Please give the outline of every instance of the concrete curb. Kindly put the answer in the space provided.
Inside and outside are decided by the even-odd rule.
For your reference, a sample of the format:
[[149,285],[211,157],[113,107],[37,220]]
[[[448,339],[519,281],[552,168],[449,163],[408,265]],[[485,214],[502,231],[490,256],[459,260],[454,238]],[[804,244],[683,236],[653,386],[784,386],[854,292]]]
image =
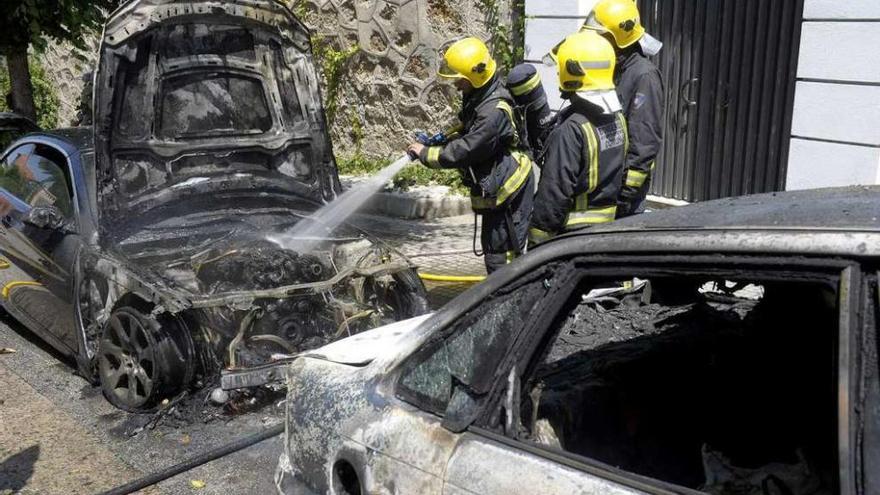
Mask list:
[[[440,218],[456,216],[472,213],[469,197],[452,194],[447,186],[418,186],[409,191],[400,191],[387,189],[378,193],[364,205],[363,211],[396,218],[433,220]],[[362,178],[358,177],[345,176],[340,178],[345,190],[356,185]]]
[[[469,197],[452,194],[447,186],[418,186],[409,191],[403,191],[387,189],[378,193],[364,205],[363,211],[391,217],[406,219],[419,219],[430,220],[467,214],[472,213]],[[655,210],[681,206],[690,204],[684,201],[650,195],[647,198],[648,207]],[[360,182],[363,177],[343,176],[341,182],[346,190]]]
[[431,220],[439,218],[463,215],[472,212],[469,198],[454,195],[444,196],[419,196],[405,192],[380,192],[364,206],[369,211],[393,217],[408,219],[420,219]]

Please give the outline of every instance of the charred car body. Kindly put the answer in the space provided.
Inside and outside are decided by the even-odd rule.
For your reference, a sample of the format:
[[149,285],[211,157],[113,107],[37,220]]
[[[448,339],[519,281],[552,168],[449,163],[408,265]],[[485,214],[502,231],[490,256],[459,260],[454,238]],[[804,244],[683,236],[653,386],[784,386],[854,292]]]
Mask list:
[[[204,1],[141,0],[128,2],[111,15],[103,35],[95,84],[94,154],[90,139],[81,132],[63,136],[34,136],[15,143],[5,157],[4,169],[29,186],[17,194],[6,191],[9,216],[3,251],[11,266],[3,290],[5,308],[64,352],[76,356],[83,374],[99,378],[106,397],[120,408],[143,411],[185,388],[197,375],[216,376],[218,371],[255,370],[253,374],[236,374],[231,387],[257,386],[270,378],[259,370],[275,358],[319,346],[345,335],[428,311],[424,289],[408,259],[349,225],[310,241],[307,253],[269,239],[295,225],[315,221],[309,216],[341,191],[327,133],[307,30],[281,2],[266,0]],[[9,243],[12,238],[31,251]]]
[[778,193],[721,200],[648,214],[554,238],[496,273],[433,314],[366,332],[306,353],[288,365],[287,432],[276,479],[280,493],[561,494],[711,493],[718,494],[872,494],[880,492],[880,368],[878,362],[880,239],[880,187]]

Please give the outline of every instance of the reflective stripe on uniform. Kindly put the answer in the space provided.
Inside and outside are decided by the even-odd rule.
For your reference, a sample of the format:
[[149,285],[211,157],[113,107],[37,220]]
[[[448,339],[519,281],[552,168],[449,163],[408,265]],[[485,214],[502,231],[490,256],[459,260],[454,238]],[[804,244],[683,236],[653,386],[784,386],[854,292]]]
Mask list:
[[576,211],[570,212],[566,221],[566,228],[570,228],[585,225],[600,224],[614,221],[616,215],[617,205],[608,207],[591,209],[585,211]]
[[512,124],[515,123],[514,113],[513,112],[513,108],[507,102],[502,100],[498,102],[496,108],[503,110],[508,115],[510,119]]
[[426,160],[426,166],[433,168],[439,168],[439,162],[440,154],[442,150],[442,146],[433,146],[428,148]]
[[595,190],[598,185],[598,147],[593,125],[588,122],[581,125],[585,138],[585,148],[589,155],[587,175],[588,187],[587,191],[575,197],[573,211],[586,211],[589,207],[588,197]]
[[550,233],[537,228],[533,227],[529,229],[529,239],[531,243],[538,243],[546,241],[553,237],[553,234]]
[[464,129],[464,125],[462,123],[458,123],[445,131],[444,134],[448,137],[456,134],[460,134]]
[[527,93],[531,91],[541,84],[541,80],[540,75],[537,73],[530,78],[526,81],[516,86],[510,88],[511,93],[515,96],[520,96]]
[[514,135],[513,147],[518,146],[519,140],[519,133],[516,122],[513,109],[510,104],[503,100],[500,100],[496,106],[496,108],[500,109],[506,113],[510,119],[510,123],[513,129]]
[[598,187],[599,177],[599,170],[598,155],[599,153],[597,140],[594,127],[588,121],[582,125],[585,135],[589,153],[588,176],[588,186],[587,193],[592,193]]
[[505,258],[506,264],[508,264],[512,263],[517,256],[515,251],[507,251],[505,254]]
[[625,186],[636,188],[641,188],[644,184],[648,177],[648,173],[639,170],[631,169],[627,171]]
[[519,151],[515,151],[510,154],[518,164],[517,168],[506,180],[499,189],[496,198],[492,198],[477,196],[472,196],[471,199],[472,208],[476,210],[494,209],[504,204],[508,199],[519,191],[526,182],[532,169],[532,162],[528,155]]
[[518,167],[511,176],[507,179],[499,190],[497,200],[497,205],[503,204],[514,194],[521,189],[528,178],[532,168],[532,162],[528,155],[521,152],[515,151],[510,155],[518,162]]
[[624,154],[626,155],[629,150],[629,141],[628,128],[626,120],[622,113],[617,113],[618,119],[624,134]]

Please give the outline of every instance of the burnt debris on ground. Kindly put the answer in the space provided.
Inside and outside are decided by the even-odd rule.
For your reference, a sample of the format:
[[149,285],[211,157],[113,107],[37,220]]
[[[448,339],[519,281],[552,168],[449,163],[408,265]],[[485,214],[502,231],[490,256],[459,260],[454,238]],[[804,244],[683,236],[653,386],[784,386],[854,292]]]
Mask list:
[[261,387],[225,392],[223,402],[215,401],[216,383],[209,386],[198,386],[171,399],[161,403],[155,412],[139,414],[127,414],[127,418],[113,429],[117,435],[132,437],[150,431],[160,431],[165,432],[177,430],[184,431],[196,424],[228,423],[237,417],[250,414],[259,415],[267,420],[281,418],[283,413],[284,390],[279,387]]

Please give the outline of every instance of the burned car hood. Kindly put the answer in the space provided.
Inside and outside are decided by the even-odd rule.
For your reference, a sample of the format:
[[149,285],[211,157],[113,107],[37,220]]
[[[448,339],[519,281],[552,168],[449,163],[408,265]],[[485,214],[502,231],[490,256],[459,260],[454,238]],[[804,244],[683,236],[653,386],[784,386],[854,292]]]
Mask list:
[[310,44],[310,33],[282,2],[273,0],[202,1],[132,0],[111,14],[102,38],[95,88],[95,137],[98,197],[103,222],[110,224],[172,205],[191,194],[253,191],[297,195],[319,204],[333,199],[341,189],[331,149]]
[[304,200],[294,201],[284,195],[244,195],[227,192],[222,194],[192,195],[146,213],[115,224],[115,228],[103,237],[104,249],[140,268],[143,272],[156,274],[195,297],[232,291],[254,291],[326,280],[347,267],[365,267],[379,263],[402,267],[410,266],[405,257],[373,236],[350,224],[344,224],[325,233],[315,242],[303,242],[284,234],[299,226],[312,224],[315,220],[312,215],[315,204]]
[[410,342],[415,338],[414,331],[432,315],[429,314],[394,323],[389,325],[364,332],[303,354],[304,357],[310,357],[353,366],[363,366],[380,357],[386,357],[394,355],[406,349],[406,344]]

